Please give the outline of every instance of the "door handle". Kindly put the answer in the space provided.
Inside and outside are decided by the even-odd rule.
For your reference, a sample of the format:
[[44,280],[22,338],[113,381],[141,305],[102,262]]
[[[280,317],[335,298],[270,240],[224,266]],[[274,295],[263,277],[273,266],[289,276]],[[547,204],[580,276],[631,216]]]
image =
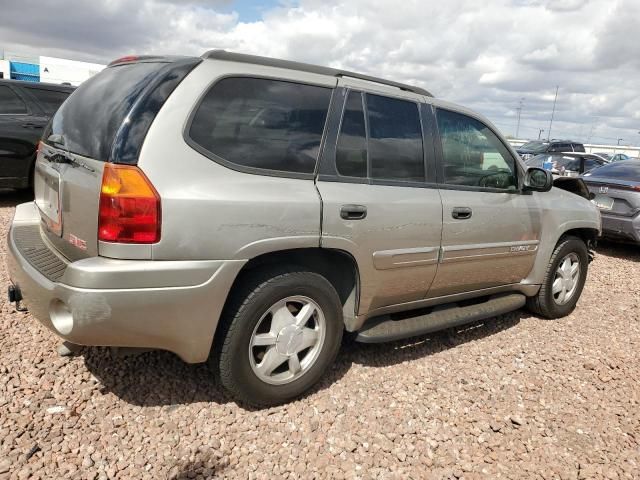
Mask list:
[[472,214],[472,209],[467,207],[455,207],[452,211],[452,217],[455,219],[467,219],[471,218]]
[[351,220],[360,220],[366,218],[367,214],[367,208],[363,205],[359,205],[350,204],[341,206],[340,215],[342,219]]

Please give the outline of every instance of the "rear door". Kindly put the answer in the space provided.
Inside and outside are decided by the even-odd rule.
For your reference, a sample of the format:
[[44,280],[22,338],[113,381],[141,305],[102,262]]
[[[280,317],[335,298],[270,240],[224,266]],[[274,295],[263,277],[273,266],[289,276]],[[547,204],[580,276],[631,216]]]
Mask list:
[[438,155],[438,178],[443,205],[442,259],[428,297],[435,297],[479,290],[520,282],[532,268],[540,238],[541,220],[534,195],[524,194],[518,190],[518,171],[515,159],[499,138],[487,125],[473,117],[442,108],[437,108],[437,123],[440,142],[436,142]]
[[438,190],[429,180],[433,174],[433,149],[429,124],[423,122],[421,97],[410,94],[375,94],[364,90],[360,82],[341,79],[335,94],[333,121],[340,124],[327,139],[317,184],[323,202],[322,247],[346,250],[356,259],[360,272],[360,314],[385,306],[419,300],[425,296],[436,273],[442,223],[442,206]]
[[[36,203],[40,210],[45,232],[53,244],[66,256],[72,260],[98,255],[98,220],[100,189],[105,162],[135,163],[147,128],[173,88],[162,88],[159,79],[169,78],[175,88],[177,74],[172,77],[168,61],[143,61],[110,66],[83,83],[57,110],[43,136],[44,144],[37,158],[34,186]],[[150,256],[150,245],[130,245],[132,258],[144,258]]]

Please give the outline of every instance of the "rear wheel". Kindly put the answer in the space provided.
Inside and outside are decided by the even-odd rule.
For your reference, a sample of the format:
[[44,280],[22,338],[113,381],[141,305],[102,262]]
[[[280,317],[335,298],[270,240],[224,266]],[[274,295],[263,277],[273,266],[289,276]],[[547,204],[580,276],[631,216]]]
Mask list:
[[548,265],[543,283],[538,294],[528,299],[528,308],[537,314],[550,319],[566,316],[574,309],[580,296],[586,280],[589,260],[587,247],[582,239],[568,235],[562,239],[555,248]]
[[313,386],[333,362],[340,347],[343,329],[341,304],[337,292],[325,278],[313,272],[297,271],[280,272],[246,278],[226,309],[220,331],[216,333],[217,344],[215,353],[219,377],[223,386],[241,401],[258,406],[268,406],[282,403],[298,396]]

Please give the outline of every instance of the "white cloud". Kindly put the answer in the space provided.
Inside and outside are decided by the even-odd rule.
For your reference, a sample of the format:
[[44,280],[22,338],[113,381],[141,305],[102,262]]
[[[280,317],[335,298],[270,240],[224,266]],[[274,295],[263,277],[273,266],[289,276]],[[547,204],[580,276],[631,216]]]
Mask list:
[[597,123],[596,136],[640,141],[639,128],[640,43],[637,39],[640,16],[640,3],[636,0],[490,0],[479,3],[475,0],[424,1],[412,0],[305,0],[285,6],[284,2],[264,11],[261,21],[246,22],[234,9],[232,0],[116,0],[80,3],[75,0],[61,0],[48,7],[35,0],[0,0],[3,21],[0,27],[0,38],[12,40],[3,48],[82,59],[103,61],[130,53],[201,54],[210,47],[279,57],[350,69],[418,84],[439,96],[475,108],[494,120],[505,133],[515,133],[514,113],[520,98],[525,98],[520,132],[537,138],[538,129],[547,127],[556,85],[560,86],[554,129],[554,135],[586,139],[590,125]]

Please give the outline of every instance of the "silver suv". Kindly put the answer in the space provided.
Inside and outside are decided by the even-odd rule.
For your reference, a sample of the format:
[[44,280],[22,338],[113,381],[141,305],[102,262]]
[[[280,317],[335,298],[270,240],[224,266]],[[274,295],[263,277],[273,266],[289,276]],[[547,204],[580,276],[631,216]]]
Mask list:
[[500,314],[526,305],[542,317],[555,318],[571,313],[581,293],[590,259],[588,247],[601,231],[598,209],[582,197],[553,187],[549,172],[525,168],[512,148],[486,119],[467,109],[439,100],[420,88],[345,71],[213,50],[201,58],[131,57],[120,59],[79,87],[56,113],[39,147],[35,176],[35,201],[17,206],[9,237],[10,300],[24,303],[35,317],[57,335],[74,344],[165,349],[192,363],[210,359],[222,384],[240,400],[257,405],[271,405],[293,399],[314,385],[335,360],[345,331],[361,342],[381,342],[406,338]]

